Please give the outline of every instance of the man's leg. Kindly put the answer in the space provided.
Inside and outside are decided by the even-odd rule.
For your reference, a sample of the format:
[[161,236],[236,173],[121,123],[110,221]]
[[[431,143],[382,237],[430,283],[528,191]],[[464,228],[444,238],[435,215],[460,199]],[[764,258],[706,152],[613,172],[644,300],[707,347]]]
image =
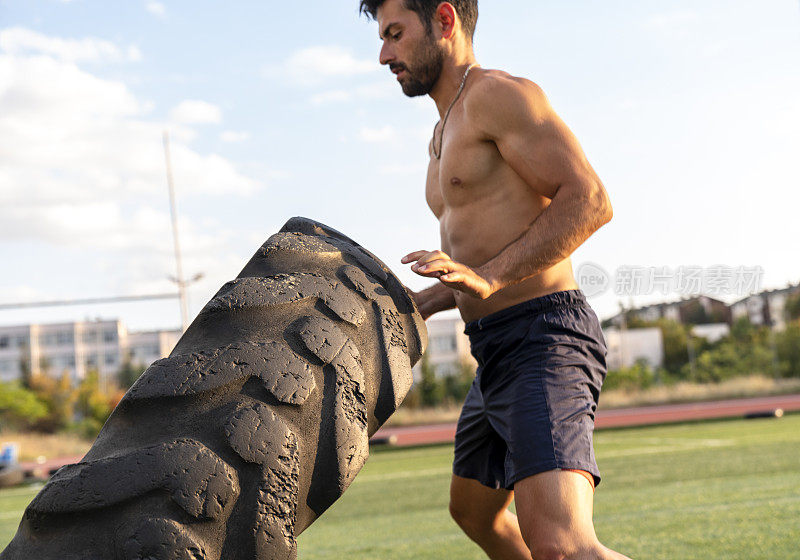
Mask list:
[[515,483],[514,490],[521,533],[535,560],[618,560],[626,557],[607,548],[598,541],[592,521],[594,491],[589,481],[579,473],[562,470],[554,470],[528,477]]
[[514,496],[513,492],[503,489],[492,489],[474,480],[453,475],[450,494],[450,512],[454,520],[470,538],[484,550],[491,560],[531,560],[531,555],[523,539],[516,516],[509,511],[508,507]]

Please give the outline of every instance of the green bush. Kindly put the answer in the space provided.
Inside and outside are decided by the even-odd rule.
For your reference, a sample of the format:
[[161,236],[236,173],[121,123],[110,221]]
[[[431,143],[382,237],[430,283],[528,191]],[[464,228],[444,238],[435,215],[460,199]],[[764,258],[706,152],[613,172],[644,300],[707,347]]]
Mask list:
[[65,428],[72,422],[74,414],[74,406],[76,398],[76,392],[71,379],[66,372],[57,378],[43,373],[31,377],[31,389],[47,407],[47,414],[35,423],[34,428],[39,431],[53,433]]
[[730,339],[725,339],[713,347],[700,353],[694,363],[683,366],[681,378],[700,383],[719,382],[733,378],[758,374],[768,376],[774,376],[774,356],[770,347],[759,340],[755,340],[750,344],[742,344]]
[[[75,410],[84,425],[94,432],[87,434],[92,437],[96,436],[102,426],[105,422],[112,411],[111,402],[111,397],[102,390],[100,386],[100,373],[96,370],[90,370],[81,382],[76,389],[76,399]],[[84,432],[80,432],[84,435],[88,435]]]
[[38,421],[46,417],[48,413],[48,406],[40,400],[34,392],[25,388],[19,383],[0,383],[0,421],[2,425],[18,429],[27,429],[31,427]]
[[780,374],[784,377],[800,377],[800,323],[794,322],[789,324],[783,332],[777,334],[775,342],[779,365]]
[[603,384],[603,390],[610,390],[614,389],[631,390],[648,388],[656,382],[660,374],[655,370],[644,360],[639,360],[631,367],[608,371],[607,375]]

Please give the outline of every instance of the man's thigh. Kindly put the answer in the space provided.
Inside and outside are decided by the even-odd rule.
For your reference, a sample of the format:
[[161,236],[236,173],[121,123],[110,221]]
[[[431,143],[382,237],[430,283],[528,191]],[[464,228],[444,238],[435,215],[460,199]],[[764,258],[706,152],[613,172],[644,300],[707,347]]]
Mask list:
[[594,489],[585,476],[575,472],[556,469],[525,478],[516,483],[514,489],[517,514],[521,531],[528,546],[535,550],[540,544],[568,542],[577,547],[592,545],[597,542],[592,520]]

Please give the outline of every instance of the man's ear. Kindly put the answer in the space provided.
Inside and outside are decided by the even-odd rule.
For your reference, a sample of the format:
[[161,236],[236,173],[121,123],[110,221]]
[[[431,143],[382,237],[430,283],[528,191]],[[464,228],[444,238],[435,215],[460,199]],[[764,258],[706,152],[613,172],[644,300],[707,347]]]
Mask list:
[[436,10],[435,17],[435,22],[439,27],[443,38],[448,39],[452,38],[456,27],[456,11],[452,4],[448,2],[441,2]]

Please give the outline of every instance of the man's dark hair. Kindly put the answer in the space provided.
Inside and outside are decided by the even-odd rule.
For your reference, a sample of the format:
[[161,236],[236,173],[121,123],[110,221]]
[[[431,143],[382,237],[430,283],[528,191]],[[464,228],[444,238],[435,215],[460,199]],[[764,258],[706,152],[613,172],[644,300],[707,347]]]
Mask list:
[[[478,0],[403,0],[404,7],[416,13],[430,34],[433,29],[433,20],[437,7],[444,1],[452,4],[460,19],[467,37],[472,41],[478,17]],[[386,0],[360,0],[360,12],[368,15],[373,19],[377,19],[377,11]]]

